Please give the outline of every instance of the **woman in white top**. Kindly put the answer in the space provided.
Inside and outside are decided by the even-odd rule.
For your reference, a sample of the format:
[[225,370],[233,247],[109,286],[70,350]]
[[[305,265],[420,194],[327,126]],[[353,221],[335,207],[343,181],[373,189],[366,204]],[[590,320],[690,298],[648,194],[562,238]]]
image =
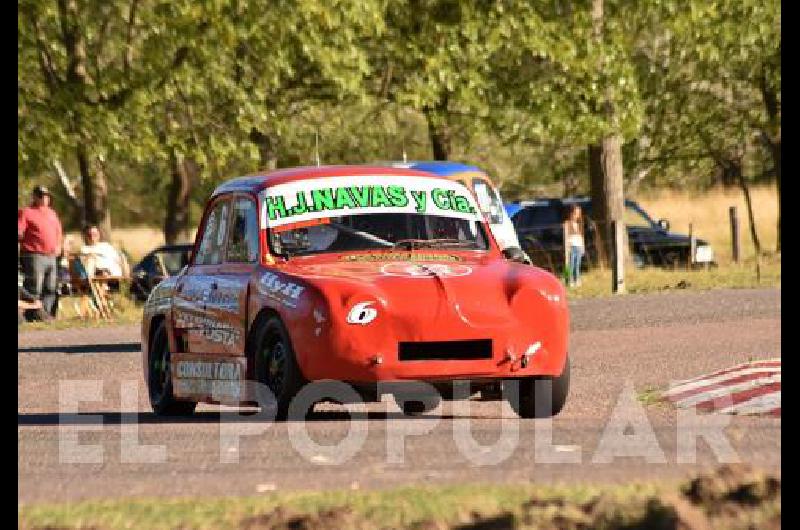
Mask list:
[[108,276],[119,277],[124,275],[124,262],[118,251],[109,243],[100,241],[100,233],[98,228],[93,225],[88,225],[84,231],[84,237],[85,243],[81,248],[80,252],[81,256],[87,260],[87,269],[92,269],[87,272],[92,276],[100,274],[104,274]]
[[585,251],[583,232],[583,220],[581,208],[576,203],[568,206],[564,222],[563,223],[564,232],[565,250],[567,254],[567,262],[569,274],[569,286],[579,286],[581,282],[580,277],[580,273],[581,261]]

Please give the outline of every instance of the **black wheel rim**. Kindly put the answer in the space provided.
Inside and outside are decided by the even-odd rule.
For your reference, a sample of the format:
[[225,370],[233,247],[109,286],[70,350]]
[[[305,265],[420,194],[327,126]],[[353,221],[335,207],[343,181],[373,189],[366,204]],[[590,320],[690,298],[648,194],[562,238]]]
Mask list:
[[154,402],[160,402],[164,397],[169,387],[171,378],[170,369],[170,353],[166,344],[166,341],[157,339],[154,344],[154,351],[151,357],[150,376],[150,384],[151,396]]
[[280,396],[284,388],[286,374],[287,354],[286,345],[279,339],[273,341],[269,341],[264,353],[266,361],[266,384],[276,396]]

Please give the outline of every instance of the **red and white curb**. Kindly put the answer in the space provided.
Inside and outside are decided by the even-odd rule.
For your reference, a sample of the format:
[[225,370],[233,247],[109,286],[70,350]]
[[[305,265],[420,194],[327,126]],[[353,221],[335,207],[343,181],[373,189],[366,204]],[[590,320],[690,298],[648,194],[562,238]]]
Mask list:
[[781,359],[777,358],[745,363],[729,368],[673,384],[662,396],[672,402],[678,407],[683,408],[695,407],[698,411],[745,415],[764,415],[781,417]]

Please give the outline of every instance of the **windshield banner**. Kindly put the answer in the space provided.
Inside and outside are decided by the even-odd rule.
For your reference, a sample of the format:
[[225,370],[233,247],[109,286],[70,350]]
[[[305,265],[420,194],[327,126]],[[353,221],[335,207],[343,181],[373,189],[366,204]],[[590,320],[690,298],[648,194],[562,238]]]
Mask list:
[[471,193],[462,184],[448,180],[414,176],[389,176],[371,175],[367,176],[344,176],[299,180],[267,188],[263,193],[262,212],[262,226],[274,227],[339,216],[384,213],[412,213],[450,217],[478,221],[482,219]]

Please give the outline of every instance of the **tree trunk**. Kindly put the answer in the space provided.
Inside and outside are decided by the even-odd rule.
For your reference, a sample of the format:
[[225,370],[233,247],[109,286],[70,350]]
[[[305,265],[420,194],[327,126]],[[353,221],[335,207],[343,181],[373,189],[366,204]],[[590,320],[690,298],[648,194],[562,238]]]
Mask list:
[[88,154],[84,142],[80,141],[76,149],[76,154],[79,165],[83,195],[83,223],[97,225],[103,238],[108,241],[111,237],[111,222],[107,197],[108,192],[104,170],[98,160],[92,160]]
[[434,108],[426,106],[423,110],[426,120],[433,153],[434,160],[448,160],[451,153],[451,145],[452,141],[451,134],[445,113],[446,105],[446,101]]
[[758,237],[754,216],[749,187],[741,170],[741,166],[739,163],[739,184],[744,195],[748,216],[751,238],[754,246],[755,254],[757,280],[760,281],[761,275],[760,267],[761,249],[760,241]]
[[[601,139],[600,143],[589,145],[589,169],[592,203],[592,215],[596,226],[595,241],[599,261],[604,264],[608,264],[613,251],[612,228],[612,221],[624,222],[624,208],[622,144],[622,137],[615,130]],[[591,14],[593,26],[593,39],[598,46],[602,46],[603,32],[604,5],[603,0],[593,0]],[[602,111],[609,123],[614,123],[614,109],[611,101],[610,86],[605,86],[606,96],[601,105]],[[623,229],[622,255],[628,257],[627,231]],[[597,66],[601,72],[605,70],[605,63]]]
[[[603,138],[600,144],[593,144],[589,146],[589,168],[592,203],[592,217],[597,229],[595,242],[600,262],[605,265],[609,265],[609,258],[612,254],[611,224],[613,220],[624,221],[623,171],[621,147],[623,141],[619,135],[614,134]],[[627,236],[624,247],[627,256]]]
[[178,244],[182,238],[188,237],[190,200],[193,178],[196,169],[193,163],[179,155],[173,149],[170,153],[170,169],[171,179],[168,191],[166,212],[164,224],[164,235],[166,244]]
[[778,207],[777,218],[777,240],[776,251],[781,252],[781,141],[779,140],[772,144],[772,153],[776,178],[777,194]]
[[275,142],[273,138],[253,127],[250,132],[249,138],[257,147],[259,151],[260,169],[271,171],[277,169],[277,153],[275,147]]

